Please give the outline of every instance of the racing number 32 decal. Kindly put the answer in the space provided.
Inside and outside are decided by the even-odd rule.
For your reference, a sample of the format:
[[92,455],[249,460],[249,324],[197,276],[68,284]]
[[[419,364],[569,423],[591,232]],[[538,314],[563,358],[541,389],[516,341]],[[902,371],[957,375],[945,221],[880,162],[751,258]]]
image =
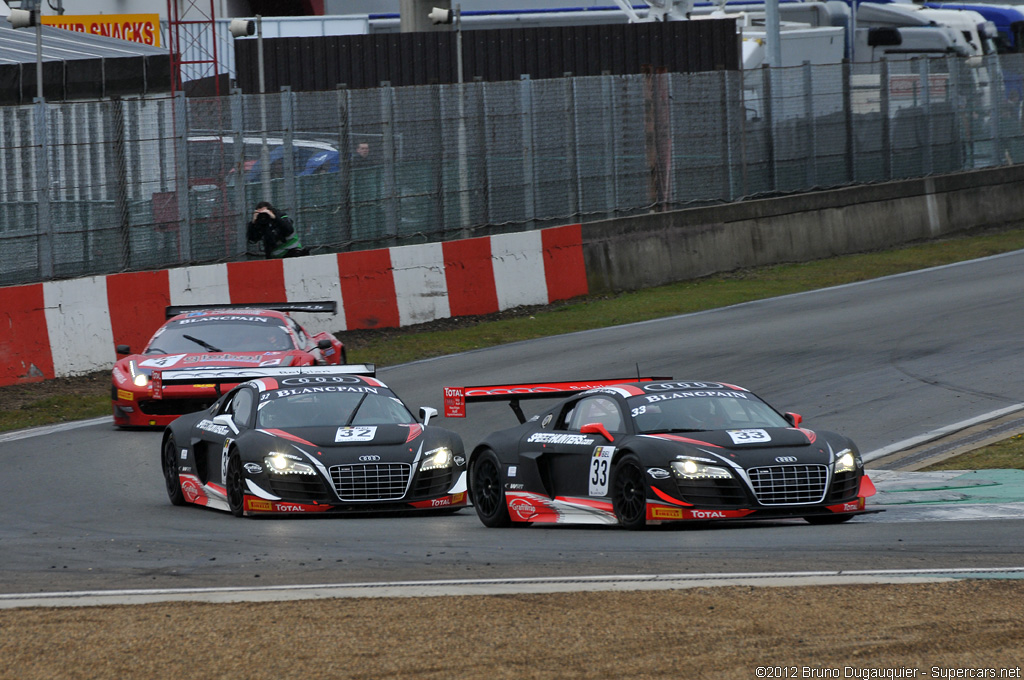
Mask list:
[[349,442],[358,442],[373,441],[377,430],[376,426],[364,426],[360,427],[344,426],[337,429],[335,440],[336,443]]
[[594,496],[603,497],[608,495],[608,489],[610,474],[610,466],[615,447],[599,446],[595,448],[591,458],[591,462],[589,472],[589,495]]

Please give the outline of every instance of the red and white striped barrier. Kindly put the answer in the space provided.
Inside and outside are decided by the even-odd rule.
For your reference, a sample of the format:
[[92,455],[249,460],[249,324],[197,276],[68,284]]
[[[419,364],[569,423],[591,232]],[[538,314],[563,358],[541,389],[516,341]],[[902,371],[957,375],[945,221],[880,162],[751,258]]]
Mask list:
[[166,305],[272,302],[276,301],[337,300],[338,315],[295,315],[310,330],[338,331],[382,327],[400,327],[448,317],[487,314],[524,305],[543,304],[588,293],[579,224],[534,231],[445,242],[279,260],[263,260],[110,275],[0,288],[0,385],[76,375],[111,368],[115,359],[114,344],[126,344],[139,351],[163,322]]

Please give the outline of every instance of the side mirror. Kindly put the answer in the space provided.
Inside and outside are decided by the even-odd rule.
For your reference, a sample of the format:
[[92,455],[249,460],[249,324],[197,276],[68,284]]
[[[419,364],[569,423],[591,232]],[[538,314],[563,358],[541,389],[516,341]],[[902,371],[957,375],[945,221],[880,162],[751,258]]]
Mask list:
[[322,351],[328,350],[332,348],[332,343],[327,339],[320,339],[317,343],[317,347]]
[[583,425],[580,431],[585,434],[600,434],[610,442],[615,441],[612,435],[602,423],[589,423],[584,425]]
[[798,427],[802,424],[803,420],[802,415],[795,413],[787,412],[785,415],[786,420],[791,423],[793,427]]
[[419,410],[419,414],[423,425],[426,426],[429,422],[430,419],[436,416],[438,412],[436,408],[425,406],[421,406]]
[[234,421],[232,416],[228,414],[221,414],[213,418],[213,422],[217,424],[227,426],[232,430],[234,434],[238,434],[239,430]]
[[120,344],[115,346],[116,354],[121,355],[130,355],[131,351],[129,345],[125,344]]

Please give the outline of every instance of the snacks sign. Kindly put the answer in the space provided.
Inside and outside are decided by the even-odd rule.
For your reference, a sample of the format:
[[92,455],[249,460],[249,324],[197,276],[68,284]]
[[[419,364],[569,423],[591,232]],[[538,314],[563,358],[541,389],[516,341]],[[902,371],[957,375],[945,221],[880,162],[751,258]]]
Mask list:
[[156,47],[160,47],[160,23],[158,14],[106,14],[102,15],[42,15],[42,24],[71,31],[106,36]]

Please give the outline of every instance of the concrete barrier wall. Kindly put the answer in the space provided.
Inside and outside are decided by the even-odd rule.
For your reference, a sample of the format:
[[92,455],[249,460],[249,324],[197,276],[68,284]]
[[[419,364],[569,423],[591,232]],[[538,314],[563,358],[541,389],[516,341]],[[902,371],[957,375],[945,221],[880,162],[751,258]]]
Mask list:
[[589,291],[595,293],[644,288],[747,267],[813,260],[836,255],[869,251],[957,232],[1018,222],[1024,219],[1024,165],[856,187],[590,223],[583,225],[583,241]]
[[139,352],[164,320],[166,305],[276,302],[280,301],[333,300],[339,304],[337,315],[295,314],[302,325],[315,332],[411,325],[456,315],[486,314],[521,305],[545,304],[587,293],[581,241],[581,228],[579,224],[530,232],[439,243],[289,259],[242,262],[113,275],[0,288],[0,385],[74,375],[109,369],[115,360],[115,344],[126,344]]
[[296,315],[312,331],[405,326],[453,316],[486,314],[523,305],[544,304],[588,293],[637,289],[753,266],[818,259],[829,256],[873,250],[962,231],[1019,222],[1024,218],[1024,165],[915,180],[857,187],[456,241],[281,260],[242,262],[0,288],[0,385],[87,373],[112,367],[115,342],[140,350],[162,322],[166,305],[336,300],[340,311],[334,316]]

